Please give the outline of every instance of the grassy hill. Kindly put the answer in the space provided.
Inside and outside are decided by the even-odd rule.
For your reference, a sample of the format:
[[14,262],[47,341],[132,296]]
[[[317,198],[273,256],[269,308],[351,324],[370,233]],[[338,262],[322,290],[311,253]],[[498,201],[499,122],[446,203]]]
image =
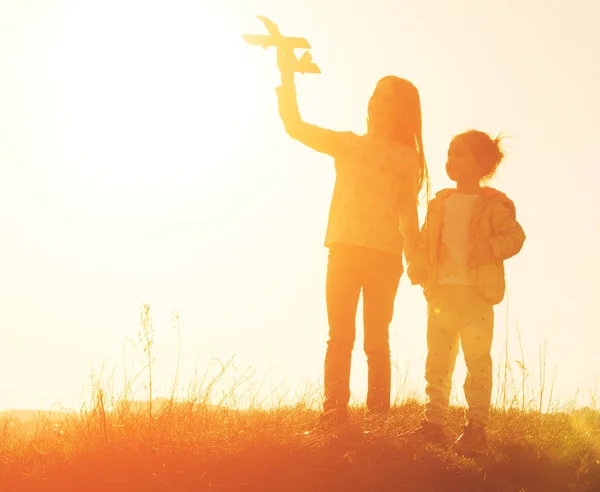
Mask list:
[[[304,433],[311,428],[317,414],[304,406],[239,411],[187,402],[164,401],[158,406],[120,404],[109,412],[100,396],[91,410],[55,418],[48,414],[39,416],[35,427],[5,419],[0,434],[0,490],[4,492],[41,490],[136,491],[168,490],[177,491],[423,491],[441,492],[452,491],[518,492],[549,491],[600,491],[600,412],[588,410],[548,414],[510,410],[493,412],[487,448],[473,458],[459,456],[448,446],[429,446],[407,443],[401,435],[418,424],[422,410],[419,403],[408,401],[394,408],[386,428],[372,434],[363,434],[362,409],[355,409],[352,416],[353,432],[349,439],[339,441]],[[448,425],[448,435],[451,439],[460,433],[463,411],[454,407]]]

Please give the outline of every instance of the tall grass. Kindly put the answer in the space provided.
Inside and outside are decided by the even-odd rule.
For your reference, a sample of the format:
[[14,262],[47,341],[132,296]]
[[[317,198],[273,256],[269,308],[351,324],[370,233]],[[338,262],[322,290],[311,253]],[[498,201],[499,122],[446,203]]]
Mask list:
[[[19,422],[9,416],[0,421],[0,491],[43,490],[375,490],[419,490],[465,490],[500,491],[569,490],[600,491],[600,413],[595,409],[575,410],[573,403],[560,408],[553,402],[553,380],[547,388],[545,345],[541,347],[539,388],[532,390],[530,373],[526,365],[518,325],[517,335],[521,349],[520,360],[509,357],[508,329],[504,353],[496,369],[496,400],[489,429],[490,445],[485,452],[473,458],[459,457],[447,447],[408,448],[401,436],[421,420],[422,402],[407,395],[406,368],[397,371],[405,376],[396,378],[396,403],[387,426],[377,434],[342,445],[309,434],[318,411],[322,389],[314,384],[297,393],[294,404],[277,404],[281,397],[273,393],[270,403],[260,398],[253,372],[235,367],[233,358],[227,361],[213,360],[203,373],[199,373],[180,397],[179,364],[181,337],[178,312],[172,312],[172,324],[179,342],[174,384],[168,396],[156,399],[153,388],[154,330],[150,306],[143,304],[140,311],[139,348],[144,367],[126,378],[124,389],[117,393],[95,376],[91,399],[77,412],[48,412],[29,422]],[[463,421],[462,408],[451,408],[447,429],[450,436],[459,434]],[[362,407],[352,408],[352,420],[359,431],[362,427]],[[148,398],[132,400],[134,385],[142,384]]]

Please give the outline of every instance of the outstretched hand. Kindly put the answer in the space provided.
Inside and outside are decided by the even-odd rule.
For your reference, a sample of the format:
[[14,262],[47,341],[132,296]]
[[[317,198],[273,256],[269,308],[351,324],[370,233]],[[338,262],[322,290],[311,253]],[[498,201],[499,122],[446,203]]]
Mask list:
[[279,47],[277,49],[277,65],[280,72],[281,76],[282,83],[293,83],[295,70],[294,65],[295,59],[294,55],[289,48]]

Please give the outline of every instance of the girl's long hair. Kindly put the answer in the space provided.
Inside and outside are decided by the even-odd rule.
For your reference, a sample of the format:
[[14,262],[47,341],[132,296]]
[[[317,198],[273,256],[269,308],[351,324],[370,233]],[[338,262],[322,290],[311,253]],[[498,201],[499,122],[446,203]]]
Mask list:
[[[430,180],[424,152],[422,133],[422,117],[420,97],[418,90],[410,81],[396,76],[387,76],[380,80],[380,82],[389,82],[394,94],[393,98],[393,104],[397,106],[393,112],[398,115],[397,123],[393,128],[393,133],[397,141],[401,142],[417,151],[420,157],[420,166],[418,182],[418,187],[419,193],[425,186],[425,195],[428,202],[430,191]],[[369,113],[367,125],[370,127],[372,119],[377,117]]]

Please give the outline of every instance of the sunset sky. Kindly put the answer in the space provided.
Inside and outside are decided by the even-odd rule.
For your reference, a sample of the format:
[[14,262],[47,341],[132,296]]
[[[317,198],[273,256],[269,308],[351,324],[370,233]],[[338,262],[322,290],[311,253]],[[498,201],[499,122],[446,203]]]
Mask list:
[[[79,407],[89,393],[90,376],[113,373],[116,389],[144,356],[128,340],[137,343],[140,303],[150,303],[156,334],[155,392],[160,395],[170,390],[177,361],[177,339],[169,311],[179,311],[182,342],[181,381],[186,385],[215,358],[234,359],[239,372],[252,367],[259,394],[290,398],[321,379],[327,331],[324,290],[327,251],[322,244],[334,179],[333,161],[288,138],[278,117],[274,90],[278,82],[274,51],[245,45],[240,34],[264,32],[255,15],[266,15],[279,24],[283,34],[307,37],[323,75],[297,76],[300,108],[306,121],[335,129],[364,132],[367,101],[379,78],[392,73],[409,79],[420,89],[424,123],[424,144],[434,191],[450,185],[444,170],[447,147],[453,135],[470,128],[506,135],[506,159],[491,184],[512,197],[528,239],[521,253],[507,262],[508,301],[498,306],[493,357],[499,362],[508,328],[511,359],[521,360],[517,331],[519,327],[531,387],[539,387],[540,347],[547,342],[547,386],[556,370],[555,395],[587,404],[600,371],[598,352],[600,345],[600,143],[600,3],[595,0],[551,1],[403,0],[194,0],[0,0],[0,408]],[[425,303],[421,292],[402,277],[391,334],[392,356],[411,392],[424,395]],[[351,382],[356,396],[362,398],[367,383],[360,320]],[[460,359],[455,379],[461,401],[464,364]]]

